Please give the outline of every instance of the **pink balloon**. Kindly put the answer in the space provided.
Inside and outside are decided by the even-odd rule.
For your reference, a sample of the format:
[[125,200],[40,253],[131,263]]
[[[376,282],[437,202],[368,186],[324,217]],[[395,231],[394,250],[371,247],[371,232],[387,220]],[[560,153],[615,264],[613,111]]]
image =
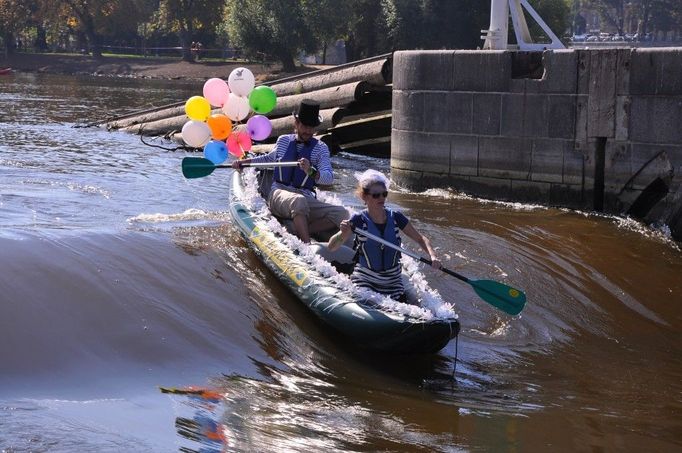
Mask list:
[[211,78],[206,81],[203,87],[203,96],[208,100],[211,105],[218,107],[222,107],[227,100],[230,92],[228,85],[225,81],[219,78]]
[[238,158],[241,158],[245,152],[251,150],[252,145],[251,138],[249,134],[245,132],[233,132],[227,139],[228,152]]
[[268,138],[272,130],[272,125],[269,119],[262,115],[255,115],[249,119],[246,124],[248,132],[253,140],[259,141]]

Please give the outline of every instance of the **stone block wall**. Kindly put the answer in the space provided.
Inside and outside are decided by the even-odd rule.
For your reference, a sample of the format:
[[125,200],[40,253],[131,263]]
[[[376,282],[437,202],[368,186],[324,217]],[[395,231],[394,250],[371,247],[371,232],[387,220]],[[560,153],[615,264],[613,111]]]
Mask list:
[[393,180],[409,188],[450,187],[478,196],[628,214],[653,222],[667,223],[678,237],[682,234],[682,48],[651,48],[647,49],[564,50],[529,53],[506,51],[403,51],[395,53],[393,67],[393,113],[391,167]]

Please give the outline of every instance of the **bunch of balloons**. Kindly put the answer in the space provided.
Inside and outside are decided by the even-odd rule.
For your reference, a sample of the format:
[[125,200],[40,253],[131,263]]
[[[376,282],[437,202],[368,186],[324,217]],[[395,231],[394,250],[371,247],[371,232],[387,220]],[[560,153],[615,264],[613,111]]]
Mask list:
[[[203,147],[205,157],[217,165],[226,160],[229,153],[240,159],[252,146],[252,140],[259,141],[268,138],[272,130],[272,124],[265,114],[273,110],[276,104],[276,94],[270,87],[262,86],[254,88],[255,78],[249,69],[241,67],[233,70],[230,74],[227,82],[219,78],[212,78],[206,81],[203,87],[203,96],[192,96],[185,102],[185,111],[190,120],[182,127],[182,136],[185,143],[192,147],[199,148]],[[256,113],[247,120],[245,129],[233,127],[234,123],[238,123],[247,118],[252,111]],[[221,113],[212,113],[212,106],[220,108]]]

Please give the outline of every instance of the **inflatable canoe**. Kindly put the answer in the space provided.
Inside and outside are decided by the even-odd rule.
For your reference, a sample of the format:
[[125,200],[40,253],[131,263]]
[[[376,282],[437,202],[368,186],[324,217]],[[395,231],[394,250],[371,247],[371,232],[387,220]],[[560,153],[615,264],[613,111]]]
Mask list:
[[[352,268],[353,251],[345,246],[333,254],[322,244],[304,245],[270,214],[259,190],[258,173],[253,169],[247,169],[242,172],[233,172],[230,199],[230,214],[241,234],[267,267],[318,317],[337,331],[361,347],[395,353],[434,353],[441,349],[459,333],[460,326],[456,315],[449,304],[442,301],[437,293],[425,288],[423,284],[409,286],[408,297],[412,304],[399,303],[373,292],[355,287],[346,274],[337,270]],[[409,285],[409,279],[422,277],[412,262],[413,272],[403,271],[404,278]]]

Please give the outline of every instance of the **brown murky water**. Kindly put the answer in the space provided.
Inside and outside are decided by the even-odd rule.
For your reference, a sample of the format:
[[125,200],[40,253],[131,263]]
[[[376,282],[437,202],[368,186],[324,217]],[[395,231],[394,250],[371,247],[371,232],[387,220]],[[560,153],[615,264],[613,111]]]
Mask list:
[[[176,83],[16,74],[0,80],[0,451],[199,451],[586,451],[670,451],[682,449],[682,250],[664,233],[625,219],[532,206],[486,202],[439,189],[417,194],[396,190],[388,196],[436,243],[448,266],[470,277],[497,279],[526,290],[529,304],[519,318],[507,318],[480,300],[469,287],[442,273],[425,270],[431,285],[455,302],[463,328],[458,344],[452,342],[435,357],[400,358],[359,352],[320,324],[256,259],[231,225],[226,206],[229,169],[198,180],[183,180],[178,167],[185,154],[147,147],[134,136],[71,126],[123,110],[166,104],[199,93],[201,87]],[[347,204],[358,204],[351,194],[354,172],[371,166],[388,171],[389,161],[344,155],[333,158],[339,181],[334,189]],[[207,386],[221,392],[218,399],[161,394],[157,386],[182,387]],[[458,361],[454,380],[452,362],[457,353]]]

